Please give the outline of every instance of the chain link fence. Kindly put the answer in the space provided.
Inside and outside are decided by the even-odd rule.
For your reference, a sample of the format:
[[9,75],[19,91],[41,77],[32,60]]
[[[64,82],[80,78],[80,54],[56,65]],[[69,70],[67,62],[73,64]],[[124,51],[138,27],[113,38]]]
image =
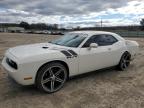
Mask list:
[[113,32],[118,34],[122,36],[123,37],[143,37],[144,39],[144,31],[122,31],[118,30],[120,31],[116,30],[112,30],[109,32]]

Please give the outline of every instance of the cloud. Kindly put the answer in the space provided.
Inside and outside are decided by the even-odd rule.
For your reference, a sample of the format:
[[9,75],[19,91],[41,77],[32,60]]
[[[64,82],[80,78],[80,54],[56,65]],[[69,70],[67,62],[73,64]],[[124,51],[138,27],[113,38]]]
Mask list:
[[45,15],[59,15],[82,14],[92,12],[98,12],[104,10],[108,8],[117,8],[123,6],[127,4],[126,0],[118,0],[120,1],[112,0],[95,0],[91,1],[85,0],[22,0],[24,1],[18,0],[1,0],[0,3],[0,7],[12,9],[15,9],[25,11],[32,12]]
[[91,25],[95,26],[98,21],[99,23],[102,18],[104,22],[110,22],[110,24],[115,25],[119,25],[119,24],[123,25],[128,24],[132,24],[137,21],[138,24],[138,19],[142,18],[144,10],[144,0],[88,0],[38,0],[1,0],[0,3],[0,22],[15,22],[19,23],[21,21],[26,21],[30,23],[36,23],[41,22],[48,23],[71,24],[83,25],[87,25]]

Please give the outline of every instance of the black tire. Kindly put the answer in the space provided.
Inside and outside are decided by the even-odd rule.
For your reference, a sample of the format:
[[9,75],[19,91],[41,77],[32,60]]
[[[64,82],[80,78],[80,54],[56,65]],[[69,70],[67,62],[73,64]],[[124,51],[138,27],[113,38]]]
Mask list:
[[55,92],[59,90],[63,87],[65,82],[66,82],[67,76],[67,69],[62,64],[58,63],[50,63],[45,65],[38,71],[38,73],[36,79],[36,85],[39,90],[47,93],[51,93]]
[[130,64],[131,58],[131,54],[129,52],[125,52],[122,56],[119,63],[117,67],[118,67],[119,70],[124,71]]

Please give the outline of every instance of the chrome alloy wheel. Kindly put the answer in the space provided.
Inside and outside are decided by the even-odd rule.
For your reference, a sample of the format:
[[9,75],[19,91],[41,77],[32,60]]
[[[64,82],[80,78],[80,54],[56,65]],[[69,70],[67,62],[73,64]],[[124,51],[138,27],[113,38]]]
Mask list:
[[120,66],[121,70],[125,70],[129,65],[131,60],[131,55],[129,53],[125,53],[122,57],[121,59]]
[[67,76],[66,71],[60,66],[52,66],[50,67],[44,71],[42,76],[41,79],[42,77],[41,82],[43,88],[46,92],[50,92],[51,93],[56,91],[60,89],[64,84],[66,80]]

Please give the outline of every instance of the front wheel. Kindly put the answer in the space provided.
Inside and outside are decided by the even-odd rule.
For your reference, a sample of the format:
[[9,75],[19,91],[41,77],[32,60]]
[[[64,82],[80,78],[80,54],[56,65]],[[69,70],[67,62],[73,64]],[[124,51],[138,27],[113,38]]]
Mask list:
[[48,93],[52,93],[57,91],[61,89],[66,81],[67,77],[67,69],[62,64],[58,63],[49,63],[51,64],[47,64],[41,68],[38,72],[38,74],[36,80],[36,84],[37,86],[40,90]]
[[120,61],[118,65],[118,69],[123,71],[124,70],[128,67],[130,63],[131,57],[130,53],[126,52],[122,55],[122,56]]

